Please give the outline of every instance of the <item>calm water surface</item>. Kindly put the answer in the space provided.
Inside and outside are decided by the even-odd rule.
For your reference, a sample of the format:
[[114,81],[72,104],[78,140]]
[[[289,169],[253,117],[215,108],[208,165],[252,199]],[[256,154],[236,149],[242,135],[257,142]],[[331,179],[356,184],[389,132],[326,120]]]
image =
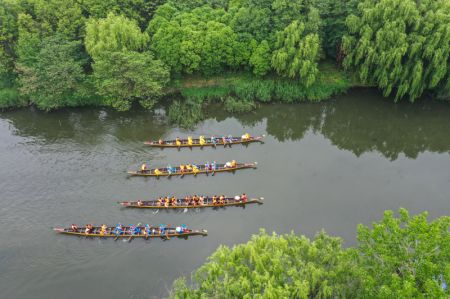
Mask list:
[[[343,237],[346,246],[355,244],[355,225],[379,220],[384,210],[406,207],[413,213],[428,210],[431,218],[450,214],[450,105],[425,101],[412,105],[407,103],[395,104],[380,97],[376,92],[363,89],[321,104],[267,105],[248,115],[231,116],[218,109],[207,110],[207,119],[192,130],[185,130],[168,124],[163,111],[152,112],[138,111],[119,113],[103,109],[82,109],[46,113],[27,110],[0,113],[0,289],[2,298],[156,298],[167,296],[174,278],[192,273],[220,244],[231,245],[244,242],[261,228],[282,233],[293,231],[311,236],[323,228],[329,233]],[[194,228],[206,228],[210,234],[206,237],[192,237],[187,240],[153,241],[135,240],[131,243],[109,240],[95,240],[57,235],[50,229],[54,226],[68,226],[72,223],[84,224],[89,222],[113,224],[117,223],[186,224]],[[223,193],[231,195],[242,192],[266,198],[264,205],[215,211],[161,212],[155,214],[150,211],[124,210],[117,205],[118,200],[153,198],[165,194],[184,195],[188,193]],[[166,179],[126,178],[125,171],[146,160],[157,166],[182,162],[227,161],[259,161],[258,169],[208,177],[204,176]],[[143,147],[142,142],[149,138],[172,138],[189,134],[226,134],[241,135],[244,131],[267,135],[265,145],[254,144],[247,147],[235,146],[231,149],[163,150]]]

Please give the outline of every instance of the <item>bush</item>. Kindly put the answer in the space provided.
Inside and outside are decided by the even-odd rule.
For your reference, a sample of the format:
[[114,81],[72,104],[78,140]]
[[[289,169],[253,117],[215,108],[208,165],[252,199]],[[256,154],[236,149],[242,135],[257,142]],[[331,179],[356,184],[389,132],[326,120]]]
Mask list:
[[256,105],[254,101],[250,100],[240,100],[235,98],[235,97],[230,96],[226,97],[226,98],[224,102],[225,110],[229,112],[239,113],[243,113],[251,111],[255,109]]
[[3,88],[5,89],[0,89],[0,109],[5,109],[18,107],[22,107],[27,105],[27,101],[20,97],[18,90],[14,88]]

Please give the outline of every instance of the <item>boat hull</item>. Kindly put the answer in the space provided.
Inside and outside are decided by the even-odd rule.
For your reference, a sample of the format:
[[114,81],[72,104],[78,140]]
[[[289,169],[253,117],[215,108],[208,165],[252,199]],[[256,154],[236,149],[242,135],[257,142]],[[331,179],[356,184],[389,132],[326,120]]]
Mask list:
[[[123,227],[123,234],[116,235],[114,232],[115,227],[108,227],[105,234],[100,234],[100,227],[94,227],[92,233],[84,233],[85,227],[81,227],[76,232],[69,228],[61,228],[57,227],[52,229],[58,233],[67,235],[83,237],[104,238],[157,238],[178,237],[182,238],[184,237],[200,235],[201,236],[207,236],[207,230],[189,230],[185,232],[176,232],[175,228],[166,229],[168,233],[160,234],[158,227],[153,227],[150,229],[154,230],[154,233],[147,235],[141,232],[140,234],[130,234],[129,228]],[[141,231],[144,229],[141,227]]]
[[221,138],[217,138],[217,143],[207,142],[204,144],[200,144],[199,139],[193,139],[193,144],[189,145],[186,139],[181,140],[181,145],[176,145],[176,140],[171,140],[165,141],[161,144],[157,141],[150,141],[144,142],[145,145],[153,147],[166,148],[181,148],[204,147],[208,147],[223,146],[241,144],[247,144],[255,142],[263,142],[262,139],[266,136],[262,135],[263,136],[254,137],[250,139],[244,140],[237,137],[233,137],[233,141],[224,143]]
[[167,206],[158,206],[157,201],[143,201],[140,206],[137,201],[131,202],[119,202],[123,207],[128,208],[154,209],[177,209],[208,208],[217,208],[237,206],[245,206],[248,204],[263,204],[263,198],[253,198],[246,201],[247,202],[238,201],[233,198],[227,198],[226,200],[227,202],[223,204],[212,204],[210,197],[206,204],[200,205],[186,205],[182,203],[175,206],[171,205]]
[[223,167],[219,168],[214,171],[210,170],[205,170],[203,166],[199,167],[199,171],[197,173],[190,171],[180,172],[178,167],[176,172],[169,174],[165,168],[161,169],[162,173],[160,174],[155,174],[153,169],[149,170],[145,172],[137,171],[128,171],[127,174],[131,176],[135,176],[158,177],[177,176],[186,175],[209,174],[224,172],[233,172],[237,170],[253,168],[257,168],[257,163],[247,163],[239,164],[235,167],[231,167],[227,168]]

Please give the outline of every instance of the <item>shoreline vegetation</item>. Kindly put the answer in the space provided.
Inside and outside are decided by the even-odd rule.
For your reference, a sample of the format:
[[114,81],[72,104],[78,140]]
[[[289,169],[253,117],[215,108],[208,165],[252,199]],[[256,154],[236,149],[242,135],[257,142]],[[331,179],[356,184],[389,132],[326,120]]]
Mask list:
[[150,110],[158,103],[164,104],[171,92],[176,92],[190,104],[213,99],[222,101],[229,112],[245,112],[255,108],[258,102],[279,101],[289,103],[301,101],[320,101],[359,85],[376,87],[386,96],[392,96],[395,101],[406,100],[413,102],[426,92],[435,98],[448,100],[450,96],[450,35],[449,27],[450,3],[445,0],[419,2],[411,0],[346,0],[338,2],[331,0],[139,0],[3,0],[0,5],[0,110],[34,105],[39,109],[48,111],[66,107],[93,106],[108,106],[121,111],[129,110],[135,103]]

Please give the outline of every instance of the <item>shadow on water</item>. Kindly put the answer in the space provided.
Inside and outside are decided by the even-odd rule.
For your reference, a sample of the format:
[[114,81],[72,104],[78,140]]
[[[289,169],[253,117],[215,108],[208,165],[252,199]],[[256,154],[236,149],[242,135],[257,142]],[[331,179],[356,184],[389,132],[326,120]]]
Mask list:
[[425,99],[413,104],[407,102],[393,103],[392,99],[381,99],[376,90],[353,90],[350,94],[322,103],[274,104],[261,105],[256,111],[244,114],[230,114],[217,104],[212,104],[206,107],[198,103],[184,103],[176,100],[166,108],[161,108],[153,112],[136,109],[126,112],[118,112],[108,109],[94,108],[69,109],[48,113],[31,110],[23,110],[1,113],[2,118],[7,119],[14,128],[15,134],[19,136],[29,136],[48,144],[63,139],[70,139],[74,142],[98,145],[108,134],[120,141],[142,142],[150,137],[155,139],[164,136],[171,127],[168,123],[175,123],[184,128],[192,128],[201,121],[213,119],[220,123],[229,118],[236,118],[243,126],[252,127],[265,122],[267,134],[282,142],[301,140],[307,132],[321,134],[339,148],[350,151],[357,156],[374,151],[378,152],[390,160],[395,160],[401,153],[410,158],[416,158],[419,153],[426,151],[442,153],[450,151],[450,143],[447,136],[450,131],[450,105]]

